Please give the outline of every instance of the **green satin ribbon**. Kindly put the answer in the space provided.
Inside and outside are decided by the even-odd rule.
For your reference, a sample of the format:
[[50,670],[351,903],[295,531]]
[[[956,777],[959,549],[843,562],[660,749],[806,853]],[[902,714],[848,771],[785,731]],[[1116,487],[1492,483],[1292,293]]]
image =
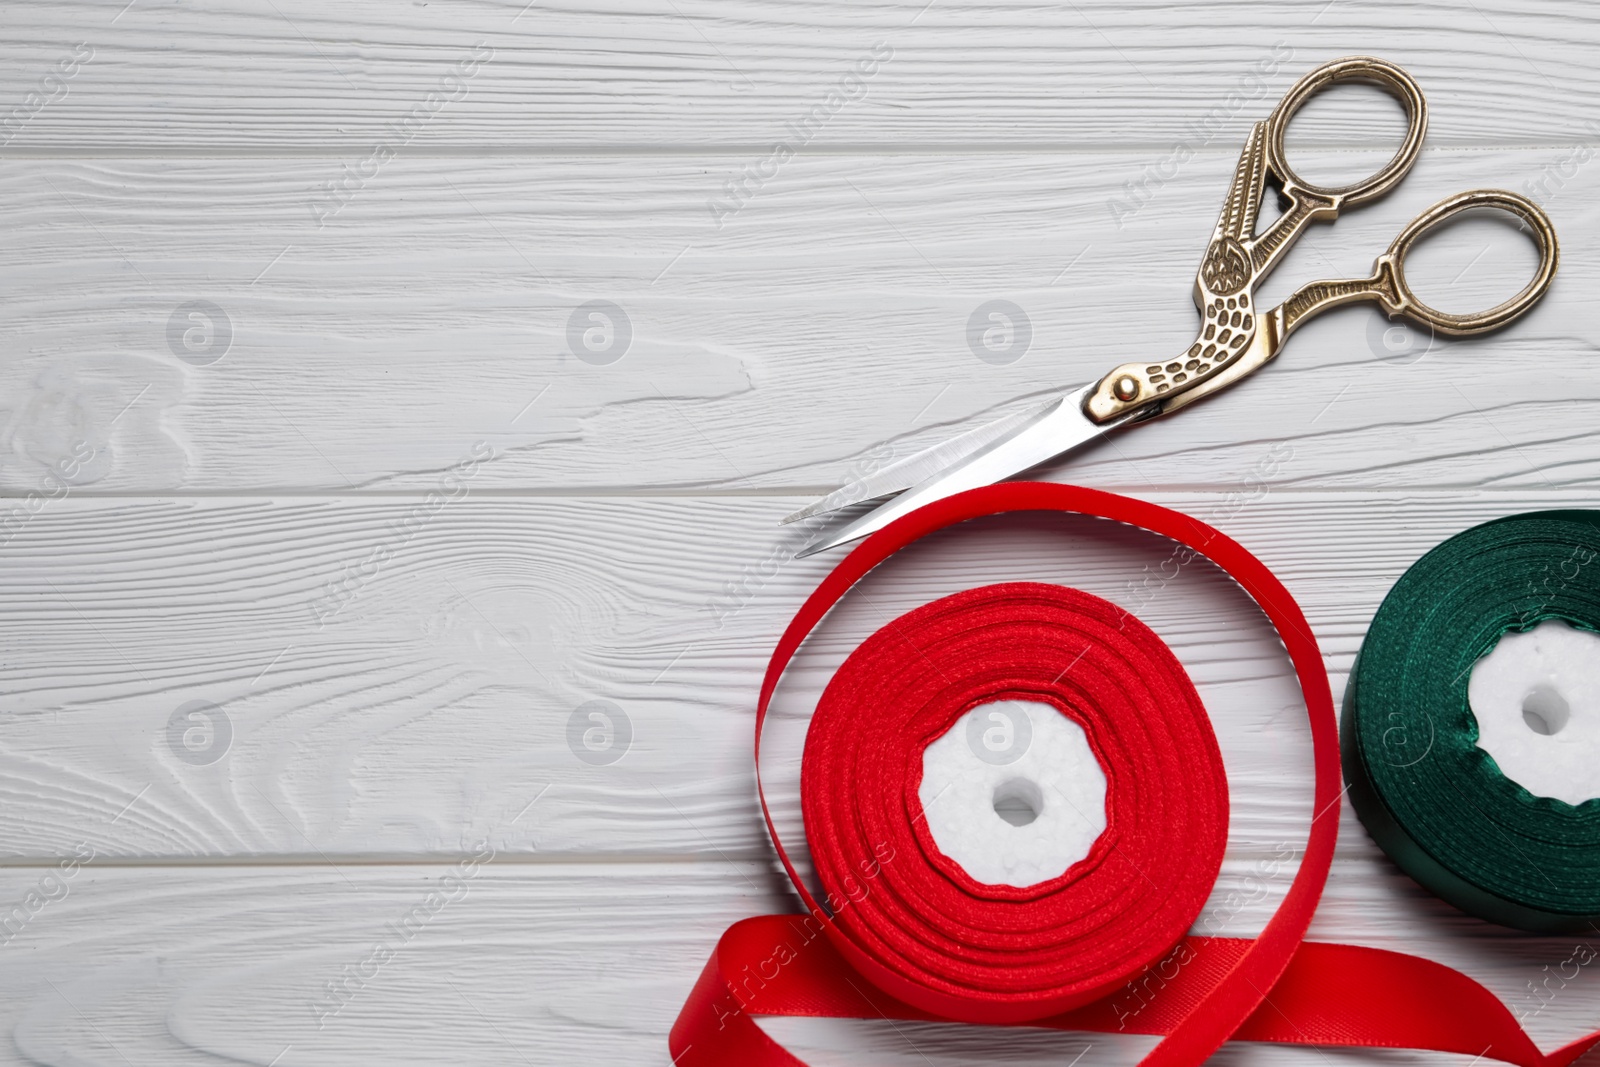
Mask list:
[[1574,805],[1533,795],[1503,774],[1491,756],[1477,746],[1478,728],[1466,695],[1472,667],[1505,633],[1528,630],[1546,619],[1560,619],[1585,630],[1600,631],[1600,512],[1548,511],[1512,516],[1468,529],[1433,548],[1405,573],[1382,602],[1364,641],[1347,686],[1341,724],[1342,760],[1353,806],[1377,843],[1406,872],[1430,891],[1470,914],[1528,931],[1600,931],[1600,798]]

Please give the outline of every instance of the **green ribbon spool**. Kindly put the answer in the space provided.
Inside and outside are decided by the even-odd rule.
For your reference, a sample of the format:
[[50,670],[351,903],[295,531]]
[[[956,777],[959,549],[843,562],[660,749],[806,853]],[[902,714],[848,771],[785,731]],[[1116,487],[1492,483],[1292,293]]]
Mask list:
[[1472,667],[1507,632],[1525,631],[1550,618],[1600,633],[1600,512],[1548,511],[1511,516],[1468,529],[1433,548],[1402,576],[1379,607],[1350,675],[1340,723],[1343,765],[1353,806],[1375,841],[1412,879],[1465,912],[1505,925],[1538,932],[1600,931],[1600,798],[1574,804],[1536,796],[1504,775],[1488,753],[1477,747],[1478,727],[1466,695]]

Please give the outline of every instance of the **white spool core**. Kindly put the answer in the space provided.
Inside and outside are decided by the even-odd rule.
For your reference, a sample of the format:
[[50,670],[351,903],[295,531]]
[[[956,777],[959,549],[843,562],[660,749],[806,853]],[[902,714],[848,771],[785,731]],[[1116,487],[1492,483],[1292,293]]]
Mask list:
[[1467,696],[1479,729],[1478,746],[1493,757],[1501,772],[1536,796],[1555,798],[1574,805],[1600,796],[1600,634],[1574,628],[1560,620],[1547,620],[1526,633],[1508,633],[1472,667]]
[[1106,826],[1106,777],[1081,727],[1049,704],[1012,699],[976,706],[924,750],[919,796],[931,836],[939,849],[979,883],[1027,887],[1054,878],[1087,856]]

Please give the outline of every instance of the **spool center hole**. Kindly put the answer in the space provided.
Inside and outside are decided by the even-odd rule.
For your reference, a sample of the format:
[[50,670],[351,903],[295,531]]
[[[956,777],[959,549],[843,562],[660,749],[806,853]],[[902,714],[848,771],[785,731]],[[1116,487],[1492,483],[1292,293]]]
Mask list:
[[1025,826],[1035,821],[1043,809],[1043,796],[1038,784],[1023,778],[1011,778],[996,787],[993,797],[993,809],[998,816],[1012,826]]
[[1529,728],[1536,733],[1547,736],[1560,732],[1567,724],[1570,718],[1570,707],[1566,699],[1554,687],[1547,684],[1538,684],[1528,693],[1522,704],[1522,718]]

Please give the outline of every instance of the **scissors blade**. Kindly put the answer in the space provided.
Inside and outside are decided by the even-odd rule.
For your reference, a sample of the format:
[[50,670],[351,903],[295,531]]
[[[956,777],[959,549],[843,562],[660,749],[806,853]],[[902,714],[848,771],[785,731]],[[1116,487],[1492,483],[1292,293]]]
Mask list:
[[1133,410],[1104,423],[1095,423],[1082,413],[1082,404],[1098,383],[1092,382],[1051,403],[1022,426],[1003,437],[993,441],[956,464],[909,489],[865,515],[832,532],[824,533],[796,554],[799,559],[869,535],[922,506],[966,490],[1000,481],[1096,440],[1112,429],[1159,415],[1159,404]]
[[780,520],[781,525],[790,523],[905,490],[950,467],[996,440],[1025,425],[1052,408],[1058,401],[1052,400],[967,431],[888,465],[840,488]]

